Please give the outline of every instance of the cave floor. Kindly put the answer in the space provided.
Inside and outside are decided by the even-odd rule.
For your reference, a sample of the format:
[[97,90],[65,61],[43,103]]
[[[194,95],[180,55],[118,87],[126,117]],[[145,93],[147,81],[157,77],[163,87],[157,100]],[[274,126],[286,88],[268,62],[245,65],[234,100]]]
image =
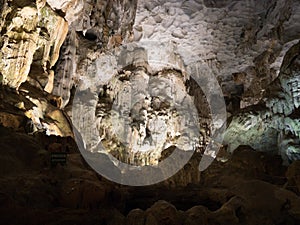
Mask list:
[[[244,145],[232,154],[226,163],[215,160],[209,168],[201,173],[199,182],[186,184],[186,179],[191,173],[190,169],[185,169],[166,181],[155,185],[142,187],[132,187],[114,184],[94,172],[85,162],[78,151],[72,138],[61,138],[37,133],[33,135],[28,135],[21,132],[17,132],[1,127],[0,148],[2,153],[0,159],[1,172],[0,177],[0,224],[148,224],[292,224],[300,224],[300,200],[299,196],[300,184],[299,180],[300,162],[296,161],[288,167],[282,166],[281,158],[254,151]],[[51,165],[50,158],[50,151],[60,149],[67,145],[67,161],[65,165]]]

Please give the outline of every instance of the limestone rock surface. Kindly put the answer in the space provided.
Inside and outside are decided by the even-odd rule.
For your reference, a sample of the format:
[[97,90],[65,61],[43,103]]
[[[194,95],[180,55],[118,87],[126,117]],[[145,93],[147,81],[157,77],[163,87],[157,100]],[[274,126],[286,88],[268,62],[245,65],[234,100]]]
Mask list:
[[[1,45],[0,65],[2,81],[1,82],[3,85],[7,85],[13,88],[19,88],[22,83],[26,81],[29,75],[38,82],[41,81],[40,85],[45,89],[47,82],[51,82],[51,79],[47,79],[59,56],[59,51],[68,31],[68,24],[64,19],[51,10],[51,8],[42,1],[17,3],[17,1],[4,1],[1,13]],[[46,79],[46,83],[42,83],[42,78]]]
[[291,47],[284,58],[279,76],[269,86],[264,97],[264,101],[255,106],[246,108],[245,111],[233,117],[231,122],[225,133],[225,144],[228,144],[228,150],[232,152],[236,148],[240,145],[249,145],[257,150],[273,153],[281,155],[285,163],[287,163],[299,159],[299,155],[300,151],[299,146],[299,108],[300,104],[299,95],[299,48],[300,44],[298,43]]

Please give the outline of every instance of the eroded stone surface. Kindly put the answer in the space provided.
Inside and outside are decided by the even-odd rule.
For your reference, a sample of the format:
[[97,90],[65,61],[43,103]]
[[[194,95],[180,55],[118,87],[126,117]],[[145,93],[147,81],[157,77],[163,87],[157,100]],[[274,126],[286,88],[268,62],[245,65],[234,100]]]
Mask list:
[[104,147],[114,155],[126,162],[136,164],[136,161],[143,160],[142,165],[157,164],[163,150],[171,146],[175,146],[184,151],[195,151],[199,146],[198,116],[191,97],[187,93],[182,74],[174,71],[165,71],[156,75],[149,75],[142,68],[125,74],[120,74],[112,79],[100,94],[96,112],[97,116],[99,134]]
[[218,78],[224,94],[229,100],[229,111],[236,111],[235,104],[241,100],[241,108],[260,101],[264,91],[270,82],[275,79],[278,74],[283,57],[282,54],[290,47],[289,42],[300,38],[294,32],[300,30],[300,26],[296,19],[299,15],[297,11],[300,4],[296,1],[249,1],[195,1],[191,0],[182,2],[172,1],[139,1],[134,30],[135,40],[149,40],[163,42],[172,40],[177,46],[179,54],[183,57],[184,63],[188,65],[198,59],[210,67],[214,76]]
[[[1,31],[6,32],[1,40],[1,50],[14,58],[2,58],[2,65],[9,61],[9,66],[2,69],[6,77],[0,77],[1,81],[9,80],[11,88],[19,88],[19,92],[9,89],[1,89],[0,123],[19,132],[14,132],[0,127],[1,164],[0,207],[1,222],[9,224],[71,224],[216,224],[299,224],[299,164],[297,160],[286,170],[280,157],[272,156],[255,150],[275,152],[279,149],[286,161],[298,159],[299,145],[299,44],[292,48],[299,40],[299,2],[279,0],[257,1],[206,0],[200,1],[140,1],[135,27],[134,37],[129,36],[135,12],[135,5],[128,1],[98,1],[94,8],[91,1],[48,1],[50,7],[40,0],[37,4],[27,1],[0,1],[5,3],[2,17],[13,16],[13,20],[1,20]],[[248,106],[262,99],[264,104],[248,109],[234,117],[229,127],[229,144],[232,150],[242,143],[256,148],[241,147],[228,158],[221,156],[205,171],[200,173],[198,169],[200,154],[173,177],[155,186],[132,188],[113,184],[91,171],[83,160],[71,139],[60,140],[56,137],[49,137],[42,133],[35,133],[31,136],[24,134],[24,124],[58,135],[72,135],[68,118],[59,108],[63,108],[69,103],[71,87],[77,84],[85,103],[78,108],[78,120],[85,119],[78,128],[83,128],[90,146],[97,146],[101,137],[111,137],[96,128],[97,116],[104,118],[110,116],[106,107],[112,102],[98,97],[99,93],[115,97],[118,104],[112,104],[112,108],[122,103],[126,106],[129,97],[123,93],[123,87],[137,87],[142,93],[165,93],[163,99],[168,99],[167,88],[171,81],[164,76],[164,72],[174,79],[177,87],[190,89],[188,95],[194,96],[195,109],[199,110],[205,104],[195,84],[189,83],[189,77],[196,71],[190,65],[197,60],[211,70],[200,70],[203,83],[210,84],[210,74],[216,75],[221,83],[232,113],[239,112],[239,108]],[[117,50],[130,38],[155,43],[154,51],[146,57],[143,51],[132,52],[128,50],[120,65],[111,49]],[[134,119],[144,123],[144,111],[154,114],[153,109],[165,116],[160,107],[164,102],[146,98],[141,93],[139,105],[132,108]],[[71,29],[54,73],[53,68],[64,32],[52,28],[50,18],[68,21]],[[67,165],[54,167],[49,166],[50,152],[69,149]],[[43,35],[37,37],[39,14],[44,8],[49,16],[43,19],[46,36],[52,31],[49,42]],[[143,77],[151,80],[155,74],[158,81],[168,85],[160,87],[157,82],[148,92]],[[107,156],[107,163],[116,175],[122,173]],[[143,134],[145,127],[135,130],[141,132],[134,141],[148,140]],[[173,146],[162,151],[159,161],[169,156]],[[153,63],[153,59],[164,63],[166,58],[170,65]],[[27,59],[15,58],[17,50]],[[41,90],[58,94],[62,100]],[[98,123],[98,128],[104,127],[109,123]],[[205,119],[209,113],[205,109],[202,115]],[[172,131],[176,131],[177,115]],[[206,132],[200,130],[200,139]],[[146,107],[147,100],[151,101],[150,107]],[[169,108],[171,104],[164,109],[167,115]],[[208,85],[207,90],[213,90],[213,86]],[[7,48],[12,43],[14,50]],[[32,84],[22,83],[27,79]],[[6,71],[17,71],[11,75]],[[163,173],[157,169],[152,173]],[[103,90],[106,83],[110,88]],[[133,74],[137,75],[135,80],[131,78]],[[111,51],[101,52],[104,48]],[[274,78],[274,83],[267,87]],[[88,121],[94,126],[87,126]],[[55,77],[55,85],[51,84]],[[223,126],[221,121],[217,127]]]
[[31,77],[37,80],[42,80],[41,77],[46,77],[46,84],[42,85],[43,89],[47,83],[47,77],[58,58],[60,48],[66,36],[68,29],[67,22],[61,17],[52,11],[50,7],[44,4],[39,4],[39,2],[31,2],[19,5],[16,1],[5,1],[1,12],[1,33],[2,37],[1,42],[1,54],[0,58],[1,62],[0,67],[1,68],[2,84],[7,85],[13,88],[19,88],[20,85],[27,80],[28,75],[31,73]]
[[299,43],[290,48],[284,59],[279,77],[268,87],[264,102],[252,108],[246,108],[246,112],[242,112],[238,115],[234,116],[229,126],[226,131],[225,141],[229,146],[229,151],[232,151],[240,145],[246,144],[251,146],[257,150],[280,154],[286,163],[299,159],[299,121],[299,48],[300,44]]
[[[214,89],[214,85],[209,83],[209,73],[201,77],[207,71],[203,70],[198,74],[198,83],[191,80],[181,59],[176,52],[172,43],[165,43],[146,42],[142,43],[134,43],[123,46],[108,54],[102,54],[93,60],[88,68],[89,72],[81,82],[76,91],[72,109],[72,119],[82,136],[88,151],[97,152],[109,152],[122,161],[140,165],[151,164],[156,164],[163,150],[173,146],[183,150],[198,150],[198,146],[204,148],[209,140],[210,128],[216,129],[223,125],[222,117],[210,127],[211,120],[209,107],[206,98],[201,89],[206,83],[209,90]],[[211,101],[217,105],[218,97]],[[204,88],[212,97],[216,97],[204,87]],[[193,66],[194,71],[198,69]]]
[[[97,73],[96,69],[93,65],[94,60],[102,53],[100,52],[117,47],[131,40],[132,32],[132,26],[134,22],[136,9],[136,1],[101,1],[70,1],[75,3],[75,9],[80,11],[71,17],[70,31],[62,48],[59,62],[57,66],[54,84],[53,94],[58,95],[62,97],[62,108],[68,104],[71,95],[70,91],[72,87],[77,86],[80,80],[84,80],[86,76],[88,77],[93,73]],[[67,5],[62,5],[56,2],[52,7],[64,10]],[[68,20],[69,9],[68,11],[67,9],[65,18]]]

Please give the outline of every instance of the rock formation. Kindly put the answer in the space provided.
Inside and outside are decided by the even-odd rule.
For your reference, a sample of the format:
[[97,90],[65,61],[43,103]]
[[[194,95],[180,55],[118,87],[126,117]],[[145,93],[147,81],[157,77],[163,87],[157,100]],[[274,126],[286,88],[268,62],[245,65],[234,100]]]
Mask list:
[[287,164],[292,161],[299,159],[300,155],[299,136],[299,107],[300,103],[299,94],[299,67],[300,41],[288,51],[284,59],[279,76],[270,85],[266,91],[265,100],[256,106],[247,108],[238,115],[233,117],[231,122],[226,131],[225,144],[229,145],[228,151],[232,151],[240,145],[247,144],[257,150],[274,153],[279,153]]
[[34,80],[37,85],[51,93],[53,85],[53,68],[59,56],[60,47],[64,41],[68,31],[68,24],[64,19],[51,10],[45,1],[30,2],[4,1],[2,5],[1,22],[1,54],[0,58],[1,64],[0,68],[1,70],[2,84],[14,88],[19,89],[20,85],[30,78]]
[[[296,0],[189,0],[185,1],[165,0],[60,0],[0,0],[0,50],[0,224],[112,224],[140,225],[247,224],[300,224],[300,184],[299,180],[300,134],[300,69],[299,65],[300,43],[300,2]],[[122,182],[126,177],[127,167],[119,167],[123,163],[129,163],[130,179],[142,179],[133,187],[114,183],[104,174],[98,174],[95,165],[99,165]],[[166,178],[157,183],[138,171],[146,169],[148,175]],[[53,153],[65,157],[61,163],[53,162]],[[193,156],[183,165],[179,164],[186,155]],[[165,168],[158,167],[167,159],[172,162]],[[179,148],[179,154],[172,155]]]

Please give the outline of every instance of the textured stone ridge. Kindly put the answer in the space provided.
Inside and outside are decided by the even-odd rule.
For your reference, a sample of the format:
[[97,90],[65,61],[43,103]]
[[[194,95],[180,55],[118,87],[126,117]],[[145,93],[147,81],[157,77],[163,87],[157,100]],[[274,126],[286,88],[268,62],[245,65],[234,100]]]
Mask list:
[[[299,92],[300,88],[299,43],[300,0],[139,0],[136,14],[137,0],[1,0],[0,40],[0,218],[1,224],[52,225],[58,224],[111,225],[179,225],[218,224],[242,225],[281,224],[300,225],[300,147]],[[206,104],[199,86],[188,75],[194,78],[193,62],[200,66],[197,71],[207,90],[211,91],[215,88],[210,82],[216,78],[222,86],[228,107],[233,116],[225,137],[225,142],[232,153],[229,158],[224,149],[205,171],[199,171],[199,162],[203,156],[202,152],[196,152],[191,160],[174,176],[156,185],[137,187],[117,185],[107,180],[92,170],[83,159],[73,138],[59,136],[72,136],[71,123],[63,110],[67,111],[77,103],[73,91],[76,86],[81,101],[73,116],[78,122],[88,149],[95,150],[101,140],[113,153],[122,160],[138,165],[153,164],[168,157],[172,160],[170,167],[175,167],[179,161],[169,155],[176,146],[188,149],[199,143],[214,126],[202,129],[204,119],[209,120],[209,110],[203,109]],[[140,149],[140,144],[147,149],[154,142],[158,133],[160,137],[155,157],[124,156],[125,151],[118,146],[119,142],[128,143],[132,152]],[[196,132],[188,127],[184,133],[187,123],[179,121],[192,118],[180,112],[183,106],[189,108],[193,103],[198,111],[200,128]],[[107,155],[100,153],[88,153],[94,156],[104,155],[102,164],[111,172],[120,177],[125,173]],[[124,122],[123,113],[129,116],[128,132],[122,136],[118,134],[123,128],[116,129],[120,140],[115,140],[111,124]],[[51,165],[50,157],[52,152],[64,152],[67,156],[67,165]],[[148,49],[148,59],[144,50],[130,51],[131,46],[125,44],[133,39],[139,43],[144,42],[152,43]],[[119,53],[123,47],[129,47],[123,60],[118,60],[113,53]],[[130,96],[126,89],[139,90],[136,98]],[[168,171],[156,168],[150,171],[162,174]],[[66,35],[68,27],[69,31],[60,52],[60,46]],[[128,99],[137,99],[133,104],[128,104]],[[283,159],[285,163],[295,160],[288,166],[282,165]],[[150,178],[136,173],[146,181]],[[282,156],[266,154],[269,152],[278,153]],[[256,106],[246,107],[260,101]],[[188,142],[196,135],[194,142]]]
[[300,159],[300,118],[299,114],[300,98],[299,89],[300,91],[300,81],[299,83],[300,74],[299,70],[300,42],[299,43],[290,48],[283,61],[279,77],[269,86],[265,95],[265,101],[256,106],[247,108],[246,107],[245,111],[232,118],[232,121],[226,131],[225,140],[229,147],[229,151],[232,151],[240,145],[249,145],[257,150],[280,154],[286,163]]
[[[95,69],[96,74],[90,73],[85,75],[85,79],[78,87],[74,96],[72,112],[72,121],[82,135],[88,151],[110,153],[123,162],[141,165],[156,165],[160,159],[163,151],[176,147],[184,151],[194,151],[206,145],[205,137],[210,127],[200,129],[199,122],[204,122],[199,119],[200,112],[199,107],[205,107],[204,104],[196,108],[194,98],[190,95],[197,93],[196,99],[204,103],[198,86],[192,86],[189,82],[181,59],[175,55],[173,51],[169,49],[170,45],[158,45],[154,48],[152,43],[139,46],[136,42],[131,45],[126,45],[120,48],[115,55],[101,55],[92,62],[89,67]],[[209,124],[209,118],[205,121]]]
[[[120,45],[122,41],[130,38],[131,30],[135,15],[136,2],[116,1],[76,1],[70,0],[60,1],[44,0],[30,1],[6,0],[1,3],[1,16],[0,29],[1,33],[0,48],[0,81],[4,88],[1,93],[8,93],[16,98],[13,102],[6,101],[4,95],[0,96],[3,101],[1,109],[0,123],[15,129],[24,129],[28,132],[45,131],[48,135],[52,134],[64,136],[72,136],[71,125],[65,113],[61,110],[69,101],[71,87],[78,84],[87,67],[90,63],[89,59],[94,58],[105,49]],[[13,93],[13,89],[17,89],[18,93]],[[61,50],[62,42],[66,43]],[[14,88],[6,91],[6,87]]]
[[177,1],[157,0],[149,1],[140,0],[138,4],[138,8],[134,28],[134,40],[145,40],[162,42],[173,41],[186,65],[198,60],[209,66],[220,83],[224,94],[228,102],[228,111],[233,112],[239,109],[239,105],[243,107],[256,103],[260,100],[269,83],[277,77],[284,55],[289,47],[295,43],[299,37],[300,26],[299,21],[300,1],[272,0],[265,1],[255,0],[240,1],[236,0],[202,0]]
[[[69,1],[69,3],[64,5],[56,2],[58,1],[51,1],[52,7],[65,11],[65,7],[72,2],[75,4],[71,11],[67,10],[65,18],[70,22],[70,30],[61,51],[60,59],[56,69],[53,94],[57,95],[62,97],[62,107],[65,107],[69,102],[71,94],[70,91],[72,87],[77,86],[80,80],[84,80],[88,73],[97,73],[91,64],[102,52],[119,46],[123,43],[126,43],[132,39],[132,28],[135,18],[137,2],[136,0],[132,1],[127,0],[125,1],[107,1],[99,0],[95,1],[88,0],[84,1]],[[72,12],[78,10],[78,12]]]
[[1,106],[1,124],[23,132],[32,133],[39,131],[45,131],[48,135],[73,136],[70,123],[64,113],[58,108],[61,104],[60,96],[52,96],[54,80],[54,68],[59,56],[61,47],[67,35],[68,29],[68,23],[60,13],[52,10],[45,0],[31,1],[8,1],[4,0],[1,5],[1,17],[0,30],[1,34],[0,45],[1,50],[0,57],[0,64],[1,86],[0,92]]
[[171,70],[167,70],[154,75],[149,74],[142,67],[132,71],[127,71],[116,76],[100,91],[96,112],[97,118],[97,127],[99,131],[100,139],[105,149],[119,159],[127,163],[142,165],[157,165],[162,153],[166,149],[172,147],[176,147],[184,151],[194,151],[198,148],[200,143],[199,136],[200,136],[198,122],[199,120],[197,111],[193,103],[192,97],[188,95],[183,78],[182,74]]
[[[206,84],[208,92],[212,92],[214,87],[210,85],[211,81],[217,79],[223,91],[227,105],[227,110],[233,114],[239,113],[240,109],[257,103],[265,97],[270,98],[266,94],[268,86],[278,77],[285,56],[290,48],[298,42],[299,37],[295,34],[295,30],[300,30],[298,19],[299,3],[295,1],[274,0],[264,1],[237,1],[233,0],[219,1],[157,1],[139,1],[133,28],[133,40],[139,43],[148,42],[154,45],[169,44],[168,50],[178,57],[171,58],[170,63],[177,66],[182,71],[187,70],[189,76],[194,77],[196,72],[191,66],[198,63],[202,81]],[[83,23],[74,23],[74,30],[70,33],[65,46],[67,51],[63,56],[60,64],[54,93],[63,97],[63,107],[67,105],[71,96],[70,91],[72,85],[78,83],[87,93],[94,92],[93,86],[92,91],[86,87],[101,80],[104,85],[116,74],[117,65],[111,52],[119,50],[118,37],[110,33],[111,43],[105,36],[99,36],[98,30],[103,28],[96,27],[89,29],[84,29]],[[230,152],[241,144],[248,144],[260,150],[277,152],[277,137],[281,130],[275,122],[270,128],[248,125],[252,123],[258,124],[263,123],[255,114],[260,110],[254,110],[253,114],[234,117],[232,125],[237,124],[234,132],[226,142],[229,146]],[[282,115],[283,111],[279,98],[277,96],[274,104],[271,99],[267,103],[267,110],[272,110],[270,115],[268,111],[263,117],[271,117],[271,121],[276,121],[276,115]],[[98,44],[102,45],[104,43],[108,43],[107,48],[111,50],[103,54],[97,54]],[[197,98],[197,93],[194,93],[195,104],[198,110],[203,109],[201,99]],[[88,112],[90,106],[83,106],[82,112],[90,115],[90,120],[95,122],[95,115]],[[248,126],[253,127],[251,139],[241,133],[248,130]],[[155,60],[161,60],[172,54],[161,54],[157,52]],[[94,95],[90,102],[92,107],[96,107],[98,100]],[[94,134],[95,125],[91,124],[87,133]],[[96,147],[100,140],[96,138],[90,142]],[[285,94],[285,90],[279,90],[278,95]],[[93,78],[87,78],[87,74],[92,74]],[[137,53],[136,58],[143,57]],[[75,32],[79,29],[83,34]],[[82,43],[89,47],[82,47]],[[297,93],[297,86],[293,93]],[[178,63],[177,58],[183,63]],[[269,126],[269,121],[264,125]],[[127,44],[124,40],[121,44]],[[94,51],[85,50],[89,48]],[[85,36],[88,40],[83,40]]]
[[[7,85],[13,88],[19,88],[20,85],[27,80],[29,74],[37,82],[41,81],[42,88],[45,88],[49,81],[47,90],[50,92],[53,85],[53,78],[49,78],[53,72],[51,71],[59,56],[59,51],[68,31],[68,24],[64,19],[51,10],[51,8],[42,1],[30,2],[8,1],[4,1],[1,16],[1,39],[0,46],[1,50],[0,59],[0,67],[2,79],[2,84]],[[44,84],[41,78],[45,76],[46,81]]]

